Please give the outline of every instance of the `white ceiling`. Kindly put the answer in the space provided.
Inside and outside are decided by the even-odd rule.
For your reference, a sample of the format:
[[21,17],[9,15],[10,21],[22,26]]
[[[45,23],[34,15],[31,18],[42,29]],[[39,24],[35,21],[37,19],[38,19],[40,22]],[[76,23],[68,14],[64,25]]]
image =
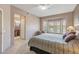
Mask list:
[[12,5],[19,8],[32,14],[39,17],[47,16],[52,15],[63,13],[69,12],[73,11],[76,6],[75,4],[52,4],[51,7],[45,10],[42,10],[39,8],[38,7],[39,4],[14,4],[16,5]]

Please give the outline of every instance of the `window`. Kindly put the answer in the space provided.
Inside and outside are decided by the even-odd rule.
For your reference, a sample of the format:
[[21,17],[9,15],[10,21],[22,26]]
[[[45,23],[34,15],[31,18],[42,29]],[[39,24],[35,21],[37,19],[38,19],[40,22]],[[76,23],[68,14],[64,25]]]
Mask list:
[[48,26],[47,24],[48,29],[47,27],[47,32],[54,32],[55,28],[55,24],[50,21],[48,21]]
[[57,21],[57,30],[56,28],[57,32],[57,33],[61,33],[61,21],[59,21],[61,20]]
[[66,31],[66,20],[65,19],[61,21],[61,25],[62,23],[61,27],[62,25],[62,33],[65,33]]
[[66,31],[66,20],[64,19],[57,19],[55,20],[47,20],[43,22],[43,30],[49,33],[65,33]]
[[42,27],[43,31],[47,32],[47,24],[48,22],[47,21],[43,21],[43,29]]

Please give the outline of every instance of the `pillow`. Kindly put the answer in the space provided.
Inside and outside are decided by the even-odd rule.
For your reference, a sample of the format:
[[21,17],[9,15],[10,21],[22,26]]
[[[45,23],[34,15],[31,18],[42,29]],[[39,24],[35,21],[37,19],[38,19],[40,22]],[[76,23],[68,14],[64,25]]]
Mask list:
[[66,32],[63,36],[63,40],[68,34]]
[[43,33],[45,33],[45,31],[40,31]]
[[74,34],[75,36],[76,32],[68,32],[70,33],[65,33],[63,36],[63,40],[67,35],[71,34]]
[[71,32],[68,34],[76,34],[76,32]]
[[38,32],[35,32],[34,36],[42,34],[41,33],[41,31],[36,31]]
[[66,33],[63,35],[63,39],[68,35],[72,33]]
[[64,38],[66,43],[67,42],[68,42],[74,39],[75,39],[76,35],[74,34],[70,34],[68,35]]

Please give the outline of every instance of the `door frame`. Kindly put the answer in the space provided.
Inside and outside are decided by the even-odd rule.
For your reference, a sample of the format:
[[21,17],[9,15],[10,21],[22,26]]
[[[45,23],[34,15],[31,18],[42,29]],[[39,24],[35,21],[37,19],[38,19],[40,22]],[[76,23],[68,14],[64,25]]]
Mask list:
[[[15,20],[14,15],[16,14],[20,16],[20,22],[21,20],[22,15],[24,18],[24,22],[25,20],[24,25],[25,25],[24,28],[24,40],[26,40],[26,17],[27,16],[23,15],[17,13],[14,13],[13,16],[13,20],[14,18],[13,22]],[[20,27],[21,29],[21,25],[20,23]],[[15,35],[13,38],[14,40]],[[12,29],[15,30],[15,28]],[[13,24],[13,26],[14,26],[14,25]],[[21,33],[21,32],[20,31],[20,33]],[[20,36],[21,38],[21,35]]]

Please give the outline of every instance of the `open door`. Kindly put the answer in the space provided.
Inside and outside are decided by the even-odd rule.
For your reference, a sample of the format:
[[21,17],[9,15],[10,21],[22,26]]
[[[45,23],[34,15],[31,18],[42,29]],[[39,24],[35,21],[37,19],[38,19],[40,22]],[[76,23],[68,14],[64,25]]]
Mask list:
[[0,54],[2,51],[2,12],[0,10]]
[[24,40],[25,38],[25,21],[26,17],[18,14],[14,14],[14,34],[15,38],[13,39],[19,39]]
[[16,14],[14,16],[14,33],[15,39],[20,39],[20,35],[22,35],[20,33],[21,29],[20,28],[21,26],[20,15]]

